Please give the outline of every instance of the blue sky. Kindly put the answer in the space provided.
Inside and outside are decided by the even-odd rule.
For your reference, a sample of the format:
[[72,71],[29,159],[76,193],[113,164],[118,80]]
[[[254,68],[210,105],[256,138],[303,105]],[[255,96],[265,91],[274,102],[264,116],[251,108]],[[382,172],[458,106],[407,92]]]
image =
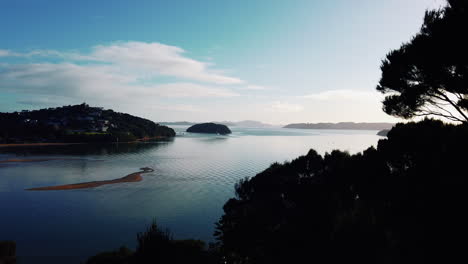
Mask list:
[[379,66],[386,53],[398,47],[419,30],[425,10],[443,5],[443,0],[387,0],[383,1],[355,0],[315,1],[311,0],[203,1],[180,0],[162,1],[92,1],[0,0],[0,111],[13,111],[57,106],[84,102],[161,121],[189,120],[196,121],[253,119],[278,124],[297,122],[382,121],[398,121],[382,112],[380,103],[381,97],[375,90],[380,74]]

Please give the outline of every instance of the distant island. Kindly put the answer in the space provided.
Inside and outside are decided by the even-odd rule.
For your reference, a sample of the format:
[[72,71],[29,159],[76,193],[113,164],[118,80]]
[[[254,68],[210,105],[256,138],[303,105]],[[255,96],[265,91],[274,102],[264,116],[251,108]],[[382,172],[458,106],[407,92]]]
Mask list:
[[379,130],[390,129],[395,125],[391,123],[365,123],[343,122],[339,123],[301,123],[289,124],[283,127],[286,128],[311,129],[339,129],[360,130]]
[[[249,120],[244,120],[242,121],[236,121],[238,122],[232,121],[213,121],[208,123],[212,123],[221,124],[228,126],[250,127],[258,128],[265,127],[273,127],[274,125],[263,123],[259,121]],[[178,121],[174,122],[160,122],[160,124],[169,125],[186,125],[191,126],[199,123],[197,122],[181,121]]]
[[225,125],[221,124],[209,123],[203,123],[199,124],[196,124],[190,127],[186,130],[187,132],[196,133],[202,133],[219,134],[223,135],[230,134],[231,130]]
[[140,140],[147,140],[159,138],[175,137],[175,131],[168,127],[159,125],[149,120],[123,113],[114,112],[113,110],[106,110],[101,107],[91,107],[84,103],[79,105],[74,105],[30,111],[24,110],[20,112],[6,113],[0,113],[0,144],[48,143],[54,143],[58,142],[62,143],[111,142],[128,142]]

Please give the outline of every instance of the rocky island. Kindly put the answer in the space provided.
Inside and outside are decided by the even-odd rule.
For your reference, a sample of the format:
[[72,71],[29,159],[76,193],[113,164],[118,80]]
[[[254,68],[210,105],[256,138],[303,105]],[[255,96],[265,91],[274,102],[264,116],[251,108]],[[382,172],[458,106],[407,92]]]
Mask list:
[[231,132],[231,131],[227,126],[222,124],[208,123],[203,123],[201,124],[196,124],[190,127],[186,130],[187,132],[196,133],[200,133],[219,134],[224,135],[232,133]]

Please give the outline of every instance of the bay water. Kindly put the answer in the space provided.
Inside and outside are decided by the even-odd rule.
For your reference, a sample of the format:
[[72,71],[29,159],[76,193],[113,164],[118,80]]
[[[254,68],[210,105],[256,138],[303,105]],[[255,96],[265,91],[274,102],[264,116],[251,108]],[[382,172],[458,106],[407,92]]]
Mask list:
[[[268,167],[271,163],[288,161],[305,154],[312,148],[321,154],[337,149],[354,153],[362,151],[378,142],[377,131],[357,130],[315,130],[272,128],[249,128],[231,127],[233,133],[227,136],[185,133],[186,126],[173,126],[177,133],[175,139],[149,143],[91,144],[59,146],[0,148],[0,160],[17,159],[44,159],[48,161],[0,163],[0,240],[14,240],[17,244],[18,263],[49,263],[81,263],[88,257],[102,251],[115,249],[123,245],[134,249],[136,242],[136,234],[145,230],[154,219],[162,228],[168,228],[176,239],[199,239],[209,242],[213,241],[214,223],[221,217],[223,204],[234,195],[234,185],[240,179],[254,176]],[[95,188],[57,191],[26,191],[27,188],[67,184],[120,178],[137,171],[143,167],[152,167],[154,172],[143,174],[143,181],[108,185]]]

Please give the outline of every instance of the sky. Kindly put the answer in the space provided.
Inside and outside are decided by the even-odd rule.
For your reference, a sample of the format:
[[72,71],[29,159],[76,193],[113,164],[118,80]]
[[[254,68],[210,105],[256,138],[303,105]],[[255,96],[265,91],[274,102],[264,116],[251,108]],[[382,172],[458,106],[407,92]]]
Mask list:
[[444,0],[329,0],[238,0],[234,1],[204,0],[131,1],[115,0],[104,1],[26,0],[0,0],[0,112],[9,112],[83,103],[108,108],[158,121],[222,121],[257,120],[274,124],[283,124],[301,122],[396,122],[400,120],[385,114],[381,109],[382,96],[375,89],[380,77],[380,63],[387,53],[411,39],[421,26],[425,10],[437,8],[444,4]]

